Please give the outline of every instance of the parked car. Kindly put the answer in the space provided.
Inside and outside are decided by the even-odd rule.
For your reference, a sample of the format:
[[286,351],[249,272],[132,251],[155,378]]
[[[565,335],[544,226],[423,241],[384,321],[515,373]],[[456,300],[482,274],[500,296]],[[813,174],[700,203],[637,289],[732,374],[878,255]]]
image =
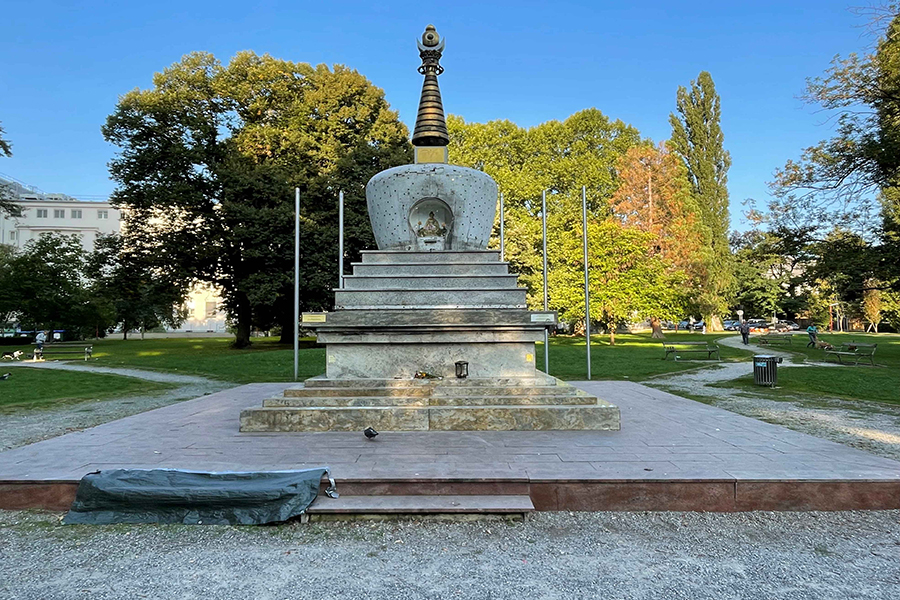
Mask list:
[[723,321],[723,326],[724,330],[729,331],[734,331],[738,329],[740,325],[740,321],[736,320],[729,320],[731,319]]
[[782,320],[778,322],[778,325],[782,325],[787,328],[785,329],[794,330],[800,330],[800,326],[796,323],[791,321],[783,320]]
[[690,324],[689,320],[681,320],[678,324],[676,329],[679,330],[688,330],[690,326]]
[[698,331],[704,330],[705,324],[703,320],[700,321],[696,322],[693,325],[693,330]]

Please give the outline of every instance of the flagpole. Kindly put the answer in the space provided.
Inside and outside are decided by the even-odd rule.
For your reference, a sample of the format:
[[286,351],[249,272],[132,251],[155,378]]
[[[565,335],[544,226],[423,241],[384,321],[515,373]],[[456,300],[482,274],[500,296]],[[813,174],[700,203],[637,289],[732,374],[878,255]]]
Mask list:
[[[548,311],[548,283],[547,238],[547,219],[546,196],[546,189],[542,193],[542,221],[543,243],[543,305],[544,311]],[[549,376],[549,329],[545,326],[544,334],[545,373]]]
[[294,351],[293,355],[294,381],[298,381],[299,349],[299,324],[300,320],[299,299],[299,280],[300,260],[299,256],[300,236],[300,192],[299,188],[295,188],[295,245],[294,268]]
[[589,297],[589,275],[588,252],[588,232],[587,221],[586,198],[586,187],[583,185],[582,192],[583,214],[583,251],[584,255],[585,285],[584,291],[585,297],[585,322],[587,373],[587,379],[591,381],[591,327]]

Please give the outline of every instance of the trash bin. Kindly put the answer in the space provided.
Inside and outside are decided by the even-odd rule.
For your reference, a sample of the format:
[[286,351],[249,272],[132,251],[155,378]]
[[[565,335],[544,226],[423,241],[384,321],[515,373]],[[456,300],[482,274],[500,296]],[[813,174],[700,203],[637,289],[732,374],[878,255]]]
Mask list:
[[773,387],[777,384],[777,364],[782,362],[782,358],[769,355],[755,355],[753,358],[753,365],[754,383],[757,385],[767,385]]

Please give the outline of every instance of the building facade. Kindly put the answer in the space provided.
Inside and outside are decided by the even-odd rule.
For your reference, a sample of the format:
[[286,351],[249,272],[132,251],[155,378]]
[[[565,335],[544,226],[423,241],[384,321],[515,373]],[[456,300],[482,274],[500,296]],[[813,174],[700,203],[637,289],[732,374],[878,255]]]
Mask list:
[[[107,201],[83,201],[65,194],[47,193],[21,182],[0,176],[0,183],[11,188],[18,204],[24,211],[18,218],[4,215],[0,219],[0,244],[6,244],[21,249],[30,241],[38,238],[43,234],[54,233],[78,236],[86,253],[93,251],[95,240],[101,235],[120,233],[122,222],[122,212]],[[190,291],[184,307],[187,319],[180,328],[167,331],[176,332],[208,332],[225,333],[227,329],[226,315],[221,308],[221,298],[215,289],[197,284]]]

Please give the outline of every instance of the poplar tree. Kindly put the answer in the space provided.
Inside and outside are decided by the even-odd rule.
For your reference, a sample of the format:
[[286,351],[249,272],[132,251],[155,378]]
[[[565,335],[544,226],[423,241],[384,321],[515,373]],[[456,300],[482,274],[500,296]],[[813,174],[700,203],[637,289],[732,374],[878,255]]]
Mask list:
[[721,330],[720,315],[728,309],[729,292],[733,283],[733,270],[728,238],[730,223],[727,172],[731,164],[730,154],[723,147],[724,136],[721,127],[721,105],[711,75],[703,70],[688,89],[680,86],[677,92],[676,113],[669,114],[672,133],[670,147],[684,162],[698,212],[703,245],[702,254],[703,271],[697,286],[695,301],[710,330]]
[[[21,215],[21,207],[14,202],[14,195],[12,190],[12,186],[0,182],[0,215],[4,214],[15,217]],[[11,145],[8,140],[4,139],[4,130],[0,125],[0,157],[8,157],[12,156]]]

